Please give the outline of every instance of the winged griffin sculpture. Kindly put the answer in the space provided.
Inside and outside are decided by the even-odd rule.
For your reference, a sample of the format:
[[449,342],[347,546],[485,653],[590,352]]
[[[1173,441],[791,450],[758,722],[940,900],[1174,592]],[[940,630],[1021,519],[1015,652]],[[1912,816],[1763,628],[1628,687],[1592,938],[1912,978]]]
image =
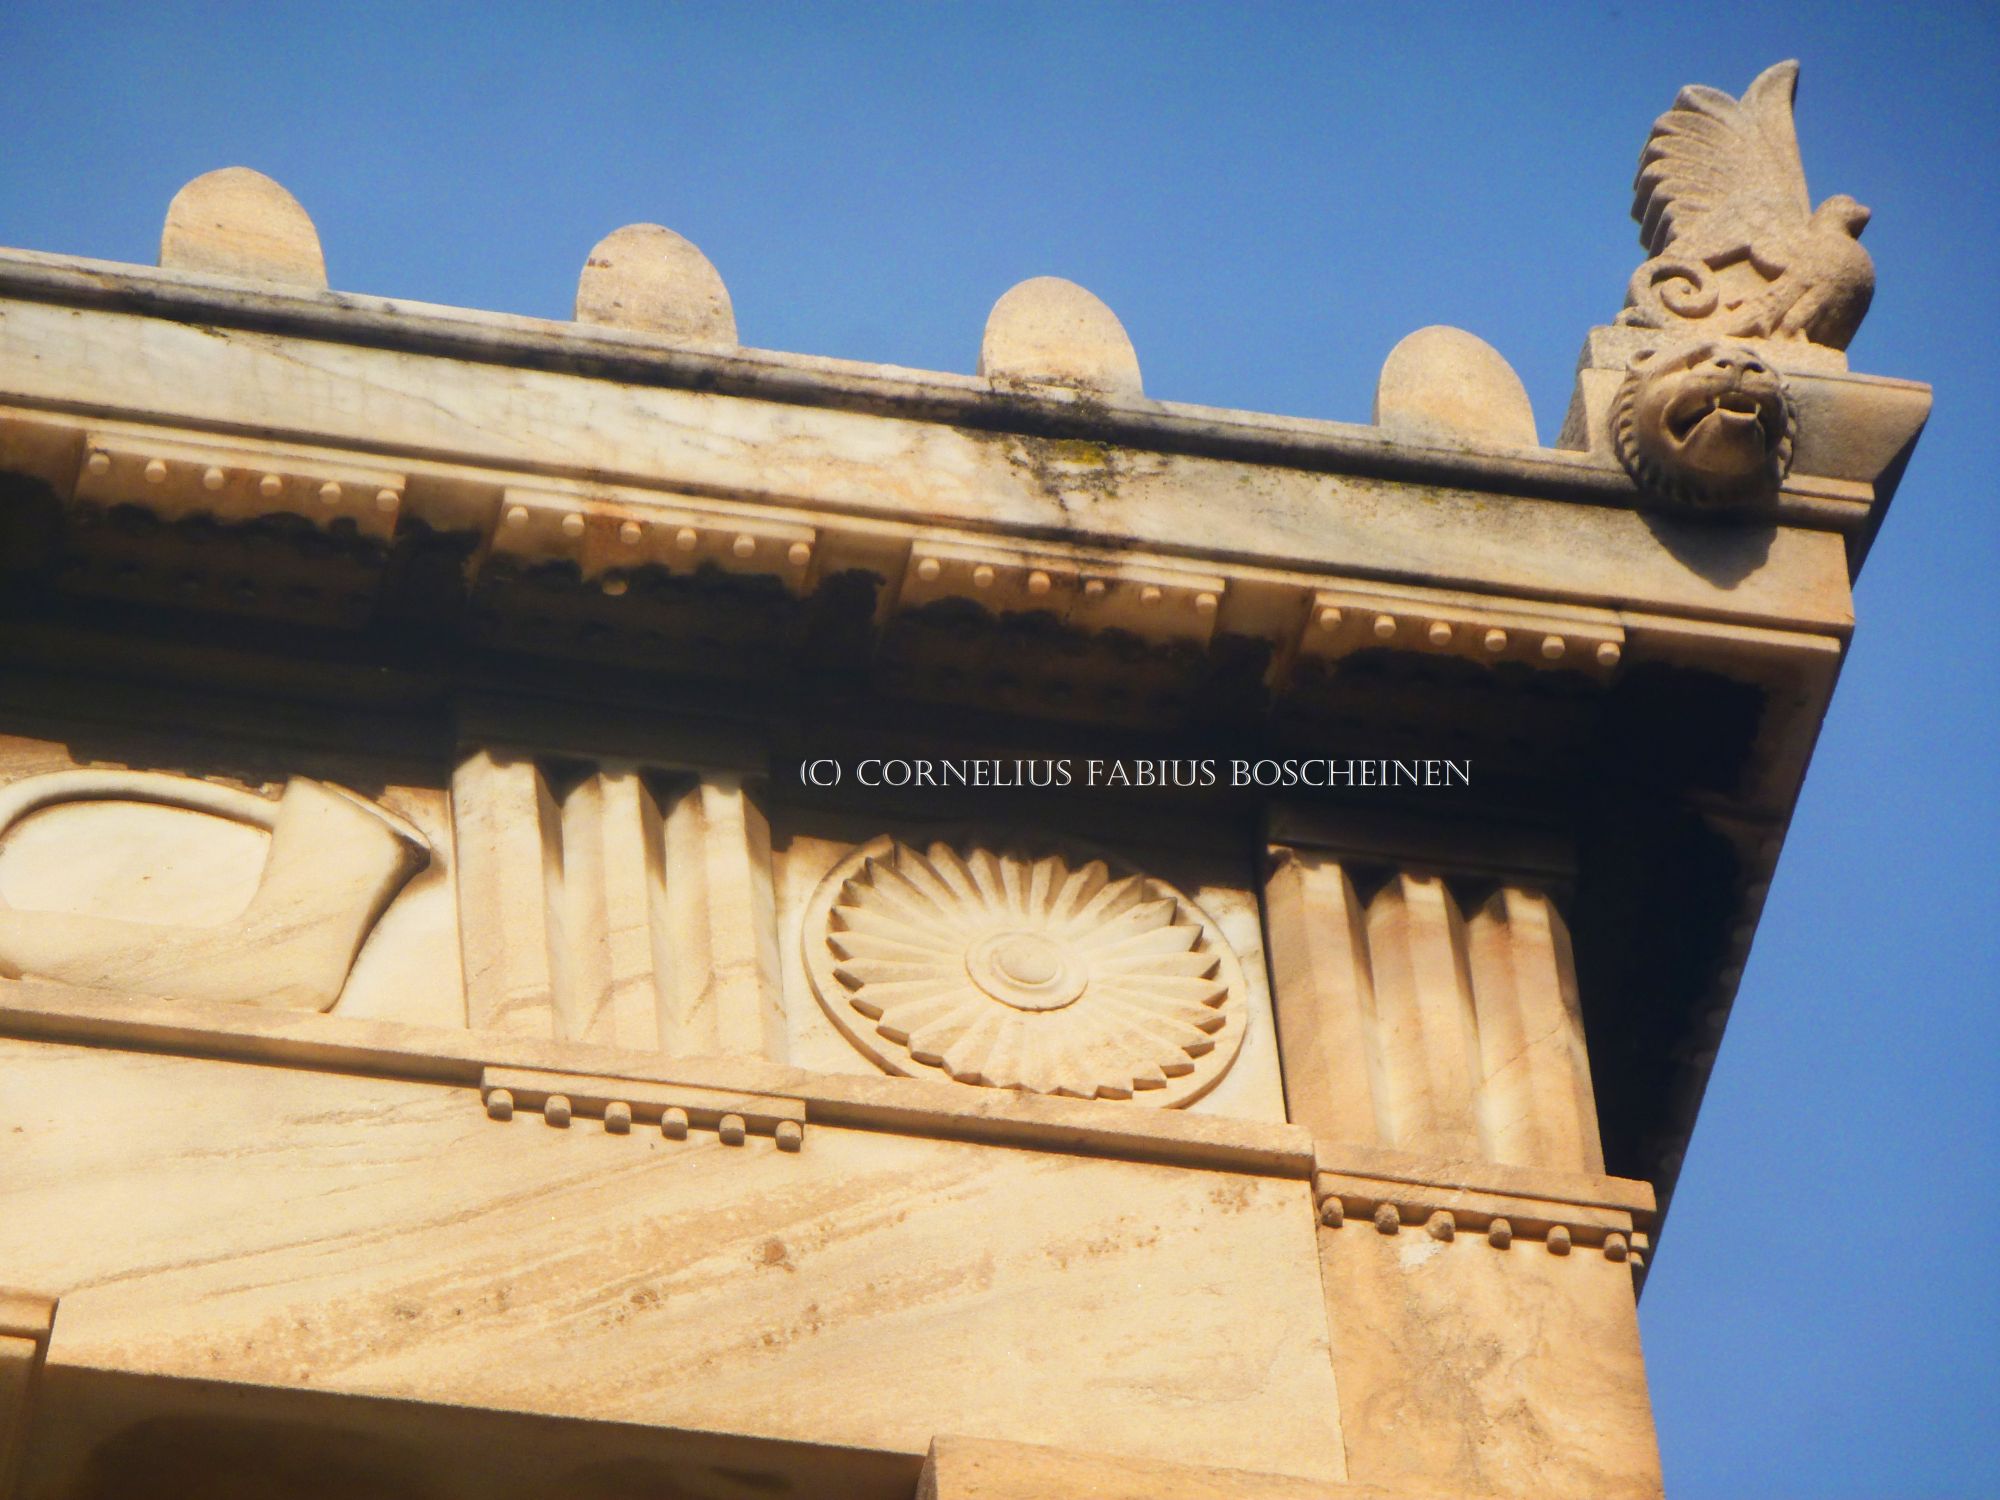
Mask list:
[[1814,210],[1807,192],[1792,116],[1799,64],[1786,60],[1762,72],[1738,99],[1699,84],[1682,89],[1672,108],[1655,122],[1639,165],[1633,210],[1649,258],[1632,277],[1621,323],[1701,336],[1805,341],[1844,350],[1864,317],[1875,285],[1872,259],[1857,241],[1870,212],[1848,195],[1835,195]]

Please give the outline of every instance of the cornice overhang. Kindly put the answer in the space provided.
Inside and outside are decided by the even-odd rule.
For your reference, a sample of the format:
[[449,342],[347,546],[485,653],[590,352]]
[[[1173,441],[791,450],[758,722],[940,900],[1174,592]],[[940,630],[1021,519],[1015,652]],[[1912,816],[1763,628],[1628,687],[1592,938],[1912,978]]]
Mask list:
[[1446,740],[1498,767],[1498,796],[1524,795],[1530,821],[1564,821],[1563,779],[1604,774],[1685,809],[1731,895],[1692,932],[1668,1016],[1617,1017],[1624,1000],[1599,998],[1597,1028],[1653,1055],[1626,1120],[1606,1105],[1621,1170],[1670,1189],[1852,623],[1850,584],[1929,410],[1927,386],[1845,373],[1843,359],[1811,358],[1786,372],[1805,417],[1797,461],[1770,502],[1740,515],[1693,516],[1640,490],[1605,431],[1633,329],[1593,333],[1560,447],[1191,406],[1017,372],[968,376],[681,341],[641,329],[582,325],[19,251],[0,251],[0,466],[11,478],[12,653],[30,674],[104,673],[324,701],[423,704],[507,684],[615,713],[669,680],[727,689],[729,718],[784,711],[808,679],[848,672],[886,706],[878,724],[921,722],[925,704],[978,710],[986,733],[1093,724],[1160,744],[1238,742],[1311,753],[1348,748],[1360,731],[1382,752],[1422,754]]

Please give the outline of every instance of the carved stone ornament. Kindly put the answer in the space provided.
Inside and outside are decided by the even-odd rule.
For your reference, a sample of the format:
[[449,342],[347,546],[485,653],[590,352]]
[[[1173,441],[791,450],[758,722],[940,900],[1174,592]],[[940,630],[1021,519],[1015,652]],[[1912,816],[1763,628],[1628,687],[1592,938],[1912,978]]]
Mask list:
[[1634,356],[1611,412],[1613,442],[1621,463],[1646,495],[1659,501],[1701,509],[1720,509],[1750,505],[1773,497],[1790,469],[1798,428],[1797,407],[1783,378],[1752,351],[1741,346],[1709,341]]
[[1242,1041],[1246,1017],[1243,979],[1235,956],[1216,926],[1193,902],[1156,878],[1114,870],[1104,858],[1064,851],[1004,852],[1005,839],[934,843],[923,853],[886,835],[854,851],[825,877],[807,911],[804,934],[806,967],[818,999],[835,1024],[860,1050],[889,1072],[909,1077],[938,1073],[965,1084],[1086,1098],[1125,1099],[1162,1107],[1183,1106],[1211,1088],[1232,1063]]
[[1763,72],[1738,99],[1702,85],[1684,87],[1672,108],[1655,122],[1641,159],[1633,209],[1649,259],[1633,275],[1620,323],[1726,337],[1800,340],[1845,350],[1867,311],[1875,283],[1871,256],[1857,243],[1870,211],[1850,197],[1838,194],[1812,209],[1792,119],[1799,65],[1788,60]]
[[424,834],[387,809],[333,784],[302,778],[290,779],[278,801],[185,776],[147,771],[80,769],[31,776],[0,789],[0,836],[35,813],[81,802],[148,804],[247,825],[270,835],[264,866],[248,906],[223,923],[174,925],[83,912],[15,909],[0,901],[0,976],[46,980],[142,995],[317,1011],[329,1009],[339,997],[356,954],[382,912],[431,855]]

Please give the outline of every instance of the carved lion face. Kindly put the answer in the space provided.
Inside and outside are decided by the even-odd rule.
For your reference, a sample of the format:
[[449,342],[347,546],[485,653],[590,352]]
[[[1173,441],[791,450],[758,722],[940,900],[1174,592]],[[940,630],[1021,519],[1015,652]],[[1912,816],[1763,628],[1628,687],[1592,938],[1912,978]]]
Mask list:
[[1781,377],[1753,352],[1739,345],[1708,342],[1635,356],[1611,413],[1614,441],[1622,464],[1644,492],[1657,499],[1702,508],[1736,507],[1772,497],[1789,470],[1797,428],[1797,409]]

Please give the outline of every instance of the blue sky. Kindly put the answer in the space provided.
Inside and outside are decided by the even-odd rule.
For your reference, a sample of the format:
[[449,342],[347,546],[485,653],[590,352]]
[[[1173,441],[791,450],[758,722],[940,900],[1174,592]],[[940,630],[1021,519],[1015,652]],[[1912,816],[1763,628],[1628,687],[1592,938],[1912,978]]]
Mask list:
[[240,162],[277,176],[316,218],[336,288],[563,318],[591,243],[618,224],[656,219],[691,237],[722,270],[749,345],[970,371],[987,308],[1018,279],[1060,273],[1091,287],[1122,316],[1155,397],[1365,422],[1380,360],[1406,331],[1439,321],[1471,328],[1514,361],[1552,438],[1585,330],[1613,315],[1640,250],[1626,209],[1646,127],[1685,81],[1738,90],[1773,60],[1802,59],[1799,131],[1815,195],[1847,191],[1872,207],[1879,294],[1852,351],[1855,369],[1933,381],[1938,408],[1856,595],[1861,624],[1770,900],[1642,1312],[1670,1492],[1676,1496],[1967,1496],[2000,1493],[1994,1402],[2000,1295],[1984,1254],[2000,1240],[1995,1023],[1996,650],[2000,645],[1994,160],[2000,141],[2000,11],[1988,5],[1221,6],[1171,5],[53,5],[17,0],[0,10],[0,244],[151,263],[168,198],[199,171]]

